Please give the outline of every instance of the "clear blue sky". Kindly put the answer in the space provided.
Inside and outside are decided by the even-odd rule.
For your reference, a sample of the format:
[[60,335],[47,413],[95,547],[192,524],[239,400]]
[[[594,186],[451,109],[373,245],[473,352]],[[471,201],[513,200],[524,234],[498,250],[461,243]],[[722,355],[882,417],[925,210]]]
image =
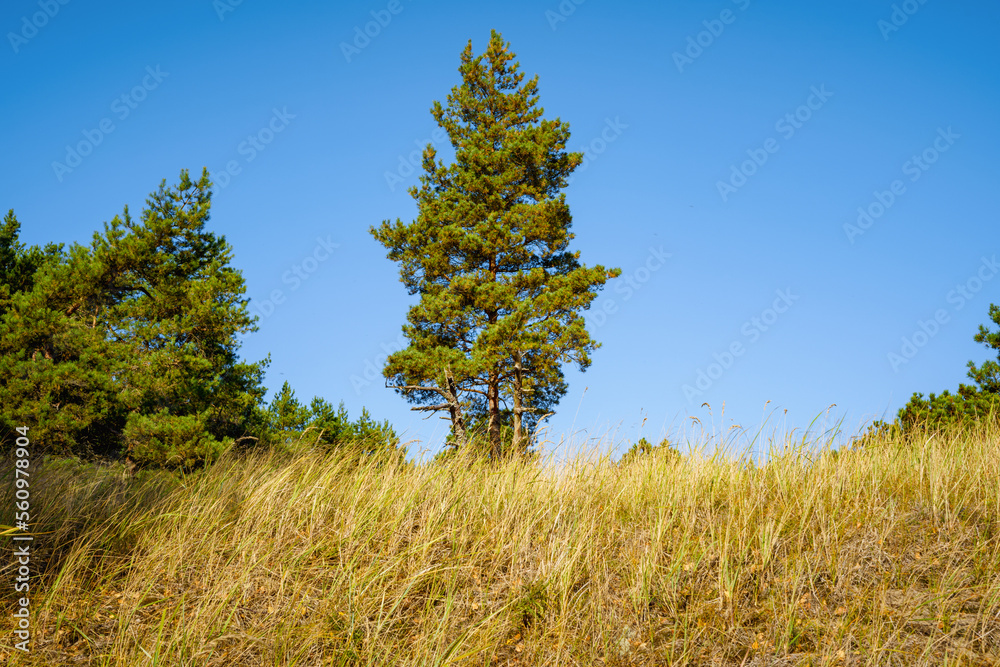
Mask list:
[[[569,392],[551,421],[550,438],[654,438],[710,415],[702,402],[752,432],[776,406],[779,427],[804,427],[827,409],[850,430],[899,408],[914,393],[957,388],[968,360],[988,357],[971,338],[1000,293],[998,269],[982,263],[1000,253],[996,201],[1000,137],[1000,5],[983,0],[960,3],[929,0],[810,3],[784,1],[646,2],[290,2],[186,0],[154,3],[10,0],[0,9],[3,134],[0,207],[16,209],[27,243],[85,241],[126,204],[136,210],[163,178],[173,183],[181,169],[235,172],[214,196],[211,226],[231,242],[255,309],[269,313],[242,349],[250,360],[273,355],[267,384],[273,391],[288,379],[303,400],[317,394],[390,420],[417,449],[439,447],[447,422],[422,419],[380,381],[359,384],[384,347],[396,344],[410,298],[368,228],[386,219],[415,217],[406,157],[434,136],[429,108],[458,82],[459,55],[469,38],[481,53],[492,28],[503,32],[528,75],[538,73],[545,115],[570,122],[573,149],[589,148],[592,157],[567,190],[583,262],[623,268],[623,277],[609,284],[588,318],[602,346],[585,375],[568,368]],[[267,307],[275,290],[284,300]]]

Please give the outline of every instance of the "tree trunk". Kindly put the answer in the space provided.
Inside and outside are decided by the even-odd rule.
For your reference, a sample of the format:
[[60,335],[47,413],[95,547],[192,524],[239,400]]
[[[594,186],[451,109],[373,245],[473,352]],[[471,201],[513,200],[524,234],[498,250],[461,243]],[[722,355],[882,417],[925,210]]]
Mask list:
[[520,352],[513,352],[514,368],[513,409],[513,443],[512,448],[514,452],[521,452],[523,448],[522,441],[522,375],[523,371],[522,360]]
[[[487,389],[488,431],[491,451],[491,455],[494,461],[499,460],[502,454],[501,426],[499,400],[499,385],[500,381],[498,369],[494,366],[489,373]],[[490,256],[489,261],[489,270],[492,277],[492,282],[496,283],[498,264],[495,256]],[[499,314],[496,310],[487,310],[487,317],[490,327],[497,323]]]
[[458,395],[458,390],[452,374],[450,370],[446,371],[449,411],[452,423],[453,434],[455,435],[456,444],[459,449],[463,449],[467,443],[467,436],[464,421],[464,417]]
[[495,370],[491,370],[489,376],[489,381],[487,389],[488,409],[488,431],[492,458],[498,461],[502,454],[501,430],[499,400],[499,375]]

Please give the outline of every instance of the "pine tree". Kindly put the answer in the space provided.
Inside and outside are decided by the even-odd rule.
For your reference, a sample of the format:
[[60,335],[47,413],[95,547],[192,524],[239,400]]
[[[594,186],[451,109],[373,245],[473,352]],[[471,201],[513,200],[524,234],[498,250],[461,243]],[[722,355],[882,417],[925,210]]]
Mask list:
[[[939,394],[931,393],[926,399],[922,393],[915,393],[904,407],[899,410],[895,424],[905,430],[916,428],[923,429],[937,429],[956,425],[966,426],[982,422],[989,419],[1000,420],[1000,349],[1000,331],[993,331],[981,324],[974,340],[998,352],[998,361],[988,360],[977,366],[973,361],[968,362],[968,376],[976,385],[960,384],[957,392],[953,394],[946,390]],[[1000,307],[992,303],[988,313],[993,323],[1000,325]],[[873,426],[876,431],[889,429],[891,425],[877,421]]]
[[[980,325],[979,330],[974,339],[977,342],[985,345],[990,349],[997,352],[997,361],[989,360],[977,367],[971,360],[968,364],[969,370],[968,374],[969,378],[976,382],[982,392],[988,393],[1000,398],[1000,330],[993,332],[984,325]],[[989,310],[989,316],[993,324],[1000,326],[1000,306],[991,303]]]
[[268,408],[268,426],[273,438],[280,442],[287,442],[299,438],[308,426],[310,421],[310,410],[301,404],[288,382],[286,381],[274,397]]
[[352,422],[343,401],[335,410],[332,404],[320,397],[314,397],[307,408],[298,400],[289,383],[285,382],[280,391],[276,393],[267,409],[267,428],[266,439],[270,445],[288,446],[299,442],[322,447],[341,456],[377,455],[401,461],[405,459],[406,452],[388,421],[376,422],[365,407],[358,419]]
[[174,417],[195,414],[219,443],[242,434],[244,418],[264,394],[260,382],[267,362],[245,363],[238,359],[239,336],[256,330],[256,318],[248,313],[244,281],[240,271],[231,266],[232,250],[224,238],[207,230],[211,200],[211,185],[206,171],[196,183],[183,170],[177,187],[167,188],[165,182],[149,197],[140,222],[132,221],[126,208],[124,220],[114,219],[103,235],[95,236],[94,255],[99,263],[119,269],[112,292],[118,295],[103,312],[106,327],[115,333],[116,343],[129,348],[135,360],[119,377],[127,407],[132,414],[162,413],[161,423],[168,430]]
[[523,428],[556,403],[565,391],[561,363],[576,362],[582,371],[590,364],[590,352],[598,346],[586,330],[580,311],[587,309],[607,280],[620,274],[619,269],[589,268],[579,263],[579,252],[569,251],[572,219],[562,191],[571,172],[582,162],[582,154],[565,152],[570,126],[560,120],[545,120],[538,103],[538,76],[526,81],[508,45],[495,30],[484,55],[473,56],[471,40],[461,56],[461,83],[452,89],[446,107],[435,101],[431,115],[447,133],[455,150],[455,163],[444,165],[431,144],[424,150],[421,186],[409,189],[418,204],[419,216],[410,224],[384,222],[370,233],[388,249],[388,257],[401,264],[401,279],[410,294],[420,294],[420,301],[410,309],[403,331],[411,344],[388,358],[384,371],[388,382],[421,410],[449,412],[453,435],[459,447],[467,443],[466,420],[480,415],[485,419],[491,457],[503,454],[501,431],[503,412],[509,410],[513,433],[512,449],[523,450],[527,445]]
[[52,451],[115,454],[125,451],[138,463],[190,466],[213,458],[235,437],[241,435],[245,421],[264,393],[260,383],[266,362],[248,363],[238,360],[239,335],[255,330],[254,318],[247,312],[242,275],[229,265],[233,253],[225,239],[206,230],[212,189],[206,171],[196,183],[183,171],[178,185],[167,189],[165,182],[150,197],[139,221],[127,212],[106,224],[103,233],[96,233],[90,246],[73,245],[64,261],[45,264],[35,275],[31,289],[18,292],[0,321],[0,373],[9,381],[0,387],[0,407],[7,420],[35,424],[37,440]]
[[0,226],[0,316],[8,310],[13,296],[19,292],[30,290],[34,284],[36,272],[46,263],[56,263],[62,259],[63,246],[50,243],[43,249],[36,246],[26,247],[19,239],[21,225],[15,215],[13,210],[9,210]]

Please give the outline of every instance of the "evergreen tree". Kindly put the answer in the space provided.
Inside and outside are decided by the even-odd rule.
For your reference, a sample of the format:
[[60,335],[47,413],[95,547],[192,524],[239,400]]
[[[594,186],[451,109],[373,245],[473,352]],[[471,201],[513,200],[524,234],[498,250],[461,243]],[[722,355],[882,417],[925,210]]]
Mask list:
[[248,363],[238,360],[239,335],[257,329],[245,306],[243,276],[229,265],[232,253],[225,239],[205,230],[212,196],[207,171],[196,183],[183,171],[177,186],[167,189],[165,183],[151,195],[139,221],[133,220],[127,209],[97,233],[89,247],[74,244],[64,262],[45,264],[36,274],[31,290],[18,292],[0,321],[0,374],[9,380],[0,389],[0,406],[7,421],[34,424],[36,441],[56,452],[125,453],[140,463],[189,466],[214,458],[242,429],[264,392],[260,384],[266,362]]
[[279,444],[287,445],[301,441],[335,450],[340,454],[386,454],[401,459],[405,457],[405,450],[399,446],[399,438],[387,421],[380,423],[374,421],[367,409],[363,407],[360,417],[352,423],[343,402],[335,409],[331,403],[319,397],[314,397],[307,408],[296,397],[289,383],[285,382],[268,407],[267,412],[267,438],[270,444]]
[[349,436],[352,430],[347,411],[342,401],[336,409],[329,401],[317,396],[311,402],[309,408],[309,425],[318,431],[317,436],[322,442],[333,443],[341,442]]
[[525,425],[556,404],[565,391],[561,363],[576,362],[582,371],[591,363],[589,353],[598,346],[586,330],[580,311],[587,309],[608,278],[619,276],[620,270],[580,265],[578,252],[569,251],[572,219],[562,191],[570,174],[583,160],[582,154],[565,152],[570,126],[560,120],[545,120],[538,102],[538,76],[526,81],[508,45],[495,30],[484,55],[473,56],[471,40],[461,56],[461,83],[452,89],[447,107],[435,101],[431,113],[450,138],[456,160],[449,166],[438,160],[432,144],[424,150],[421,186],[409,189],[419,208],[418,218],[409,224],[385,222],[370,231],[388,250],[388,257],[401,264],[401,279],[410,294],[420,294],[420,301],[410,309],[403,330],[411,344],[388,358],[384,371],[387,381],[421,410],[449,412],[453,436],[460,447],[466,443],[466,418],[485,418],[491,457],[503,454],[501,431],[504,409],[509,410],[515,451],[526,448]]
[[64,262],[43,265],[32,277],[31,288],[14,294],[0,320],[0,418],[4,423],[4,445],[10,445],[13,426],[29,426],[35,446],[57,453],[84,452],[106,453],[116,448],[120,434],[109,433],[107,425],[117,424],[113,430],[120,431],[125,416],[115,400],[113,367],[119,362],[118,355],[91,317],[73,305],[73,299],[81,287],[81,264],[89,262],[86,248],[73,245]]
[[[973,340],[984,345],[988,348],[997,352],[997,361],[989,360],[977,367],[971,360],[968,364],[969,370],[968,374],[969,378],[976,382],[982,392],[1000,397],[1000,356],[1000,329],[994,332],[984,325],[980,325],[979,330]],[[992,322],[1000,327],[1000,306],[991,303],[988,313]]]
[[[938,429],[955,425],[968,426],[990,419],[1000,420],[1000,340],[1000,331],[993,331],[981,324],[974,340],[999,353],[997,361],[988,360],[978,366],[972,360],[968,364],[968,376],[976,385],[960,384],[957,392],[953,394],[947,390],[939,394],[931,393],[926,399],[922,393],[915,393],[897,415],[896,425],[904,430],[916,429]],[[992,303],[988,313],[993,323],[1000,325],[1000,307]],[[877,421],[873,426],[874,431],[885,431],[892,425]]]
[[15,215],[13,210],[9,210],[0,226],[0,316],[8,310],[11,299],[16,293],[30,290],[33,286],[36,272],[45,264],[61,261],[63,249],[61,245],[50,243],[43,249],[37,246],[27,247],[19,240],[21,226]]
[[310,410],[300,403],[287,380],[274,397],[268,408],[268,424],[271,435],[277,442],[285,442],[297,439],[309,425],[311,415]]

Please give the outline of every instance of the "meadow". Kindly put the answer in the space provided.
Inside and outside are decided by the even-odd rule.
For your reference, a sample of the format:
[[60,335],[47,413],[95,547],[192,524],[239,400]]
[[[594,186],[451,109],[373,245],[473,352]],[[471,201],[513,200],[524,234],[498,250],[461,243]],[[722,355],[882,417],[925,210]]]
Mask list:
[[[228,453],[216,464],[186,476],[148,470],[129,476],[120,465],[96,466],[69,459],[46,459],[34,477],[32,492],[37,538],[32,585],[34,639],[30,655],[1,648],[9,665],[288,665],[988,665],[1000,663],[1000,430],[983,428],[931,435],[883,436],[837,451],[820,439],[772,441],[764,465],[709,440],[682,456],[663,448],[621,464],[594,452],[567,461],[514,459],[493,464],[465,456],[421,464],[340,458],[304,445],[287,451]],[[0,629],[11,638],[14,592],[6,592]],[[13,506],[13,488],[3,485],[0,507]]]

